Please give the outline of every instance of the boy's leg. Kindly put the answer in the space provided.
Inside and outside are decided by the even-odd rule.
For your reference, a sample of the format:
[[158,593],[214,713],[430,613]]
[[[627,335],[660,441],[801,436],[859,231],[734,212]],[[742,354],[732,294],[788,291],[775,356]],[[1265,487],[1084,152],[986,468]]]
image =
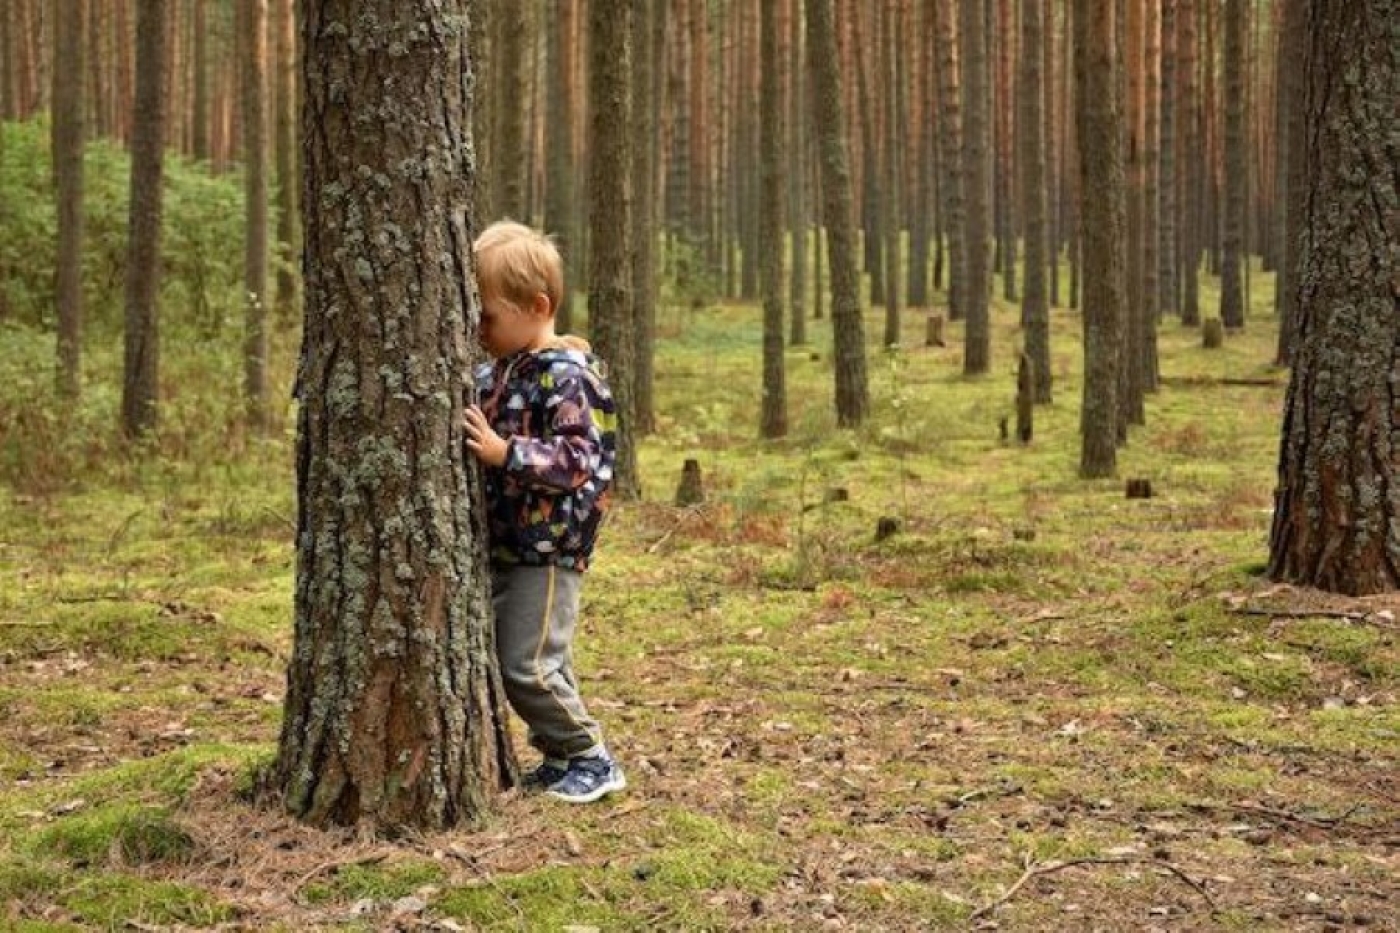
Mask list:
[[575,630],[582,576],[579,572],[550,567],[516,567],[498,570],[492,583],[496,615],[496,643],[503,681],[510,704],[530,728],[530,742],[549,758],[564,759],[602,752],[602,729],[584,708],[568,665],[569,650]]

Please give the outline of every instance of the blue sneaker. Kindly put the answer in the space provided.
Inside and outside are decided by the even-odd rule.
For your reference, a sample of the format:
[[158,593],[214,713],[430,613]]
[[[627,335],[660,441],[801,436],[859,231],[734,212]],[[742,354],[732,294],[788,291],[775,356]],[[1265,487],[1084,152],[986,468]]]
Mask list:
[[567,772],[569,761],[561,759],[545,758],[540,765],[521,776],[521,789],[527,792],[536,792],[546,790],[561,780]]
[[552,796],[571,803],[586,803],[595,801],[606,795],[626,788],[626,780],[621,768],[610,757],[600,756],[570,758],[567,770],[560,780],[548,787],[547,792]]

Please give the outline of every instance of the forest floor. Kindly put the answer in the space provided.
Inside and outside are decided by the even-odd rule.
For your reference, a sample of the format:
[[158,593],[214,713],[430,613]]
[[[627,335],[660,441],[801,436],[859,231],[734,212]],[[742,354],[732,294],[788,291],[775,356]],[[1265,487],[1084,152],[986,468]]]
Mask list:
[[[586,695],[629,774],[629,792],[588,808],[511,795],[486,829],[385,843],[310,830],[243,802],[238,792],[275,743],[291,632],[291,441],[228,441],[236,454],[215,465],[173,455],[107,468],[108,478],[0,494],[0,884],[4,929],[483,929],[553,931],[788,929],[1215,930],[1400,929],[1400,597],[1349,600],[1272,585],[1263,578],[1285,373],[1273,369],[1268,279],[1256,276],[1254,318],[1219,351],[1201,350],[1197,332],[1168,321],[1161,330],[1163,386],[1121,454],[1118,480],[1078,480],[1079,315],[1054,312],[1055,405],[1039,409],[1030,447],[1000,442],[997,421],[1012,412],[1015,309],[997,307],[993,376],[968,381],[960,375],[960,325],[949,326],[950,348],[922,348],[923,317],[907,316],[908,350],[870,353],[873,418],[859,433],[833,429],[827,322],[812,323],[819,345],[788,352],[791,436],[764,443],[757,436],[760,320],[753,305],[663,315],[658,360],[660,431],[639,448],[646,499],[617,508],[586,586],[578,660]],[[709,499],[687,510],[669,505],[685,457],[700,459]],[[1128,477],[1151,479],[1154,498],[1126,500]],[[237,393],[193,378],[166,391]],[[897,519],[898,533],[876,542],[879,518]],[[116,356],[90,363],[113,380]]]

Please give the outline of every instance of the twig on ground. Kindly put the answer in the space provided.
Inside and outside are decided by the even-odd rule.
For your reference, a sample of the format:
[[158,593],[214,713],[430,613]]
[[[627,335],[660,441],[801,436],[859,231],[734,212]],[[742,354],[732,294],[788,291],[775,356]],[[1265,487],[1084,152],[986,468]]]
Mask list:
[[1196,881],[1172,863],[1155,857],[1113,856],[1088,857],[1038,863],[1028,860],[1026,870],[1002,896],[975,910],[969,917],[969,922],[987,915],[1013,898],[1021,888],[1034,878],[1079,865],[1125,864],[1141,864],[1150,865],[1163,869],[1172,874],[1201,895],[1213,913],[1217,908],[1214,899],[1201,883]]
[[691,517],[703,511],[704,503],[685,508],[669,530],[646,549],[648,554],[654,553],[672,537],[685,523]]
[[322,873],[351,865],[367,865],[376,864],[383,861],[393,853],[393,849],[381,849],[368,855],[347,859],[335,859],[320,863],[302,876],[292,885],[291,890],[294,898],[303,887]]

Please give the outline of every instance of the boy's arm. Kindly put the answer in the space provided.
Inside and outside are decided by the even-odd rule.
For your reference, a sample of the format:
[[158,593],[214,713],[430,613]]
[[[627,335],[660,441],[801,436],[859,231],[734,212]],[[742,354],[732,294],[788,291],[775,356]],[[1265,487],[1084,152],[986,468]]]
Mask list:
[[529,486],[563,492],[576,490],[595,475],[602,463],[603,447],[603,423],[606,415],[590,396],[586,377],[576,375],[561,379],[553,389],[546,405],[549,439],[518,435],[510,437],[504,467],[508,474]]

